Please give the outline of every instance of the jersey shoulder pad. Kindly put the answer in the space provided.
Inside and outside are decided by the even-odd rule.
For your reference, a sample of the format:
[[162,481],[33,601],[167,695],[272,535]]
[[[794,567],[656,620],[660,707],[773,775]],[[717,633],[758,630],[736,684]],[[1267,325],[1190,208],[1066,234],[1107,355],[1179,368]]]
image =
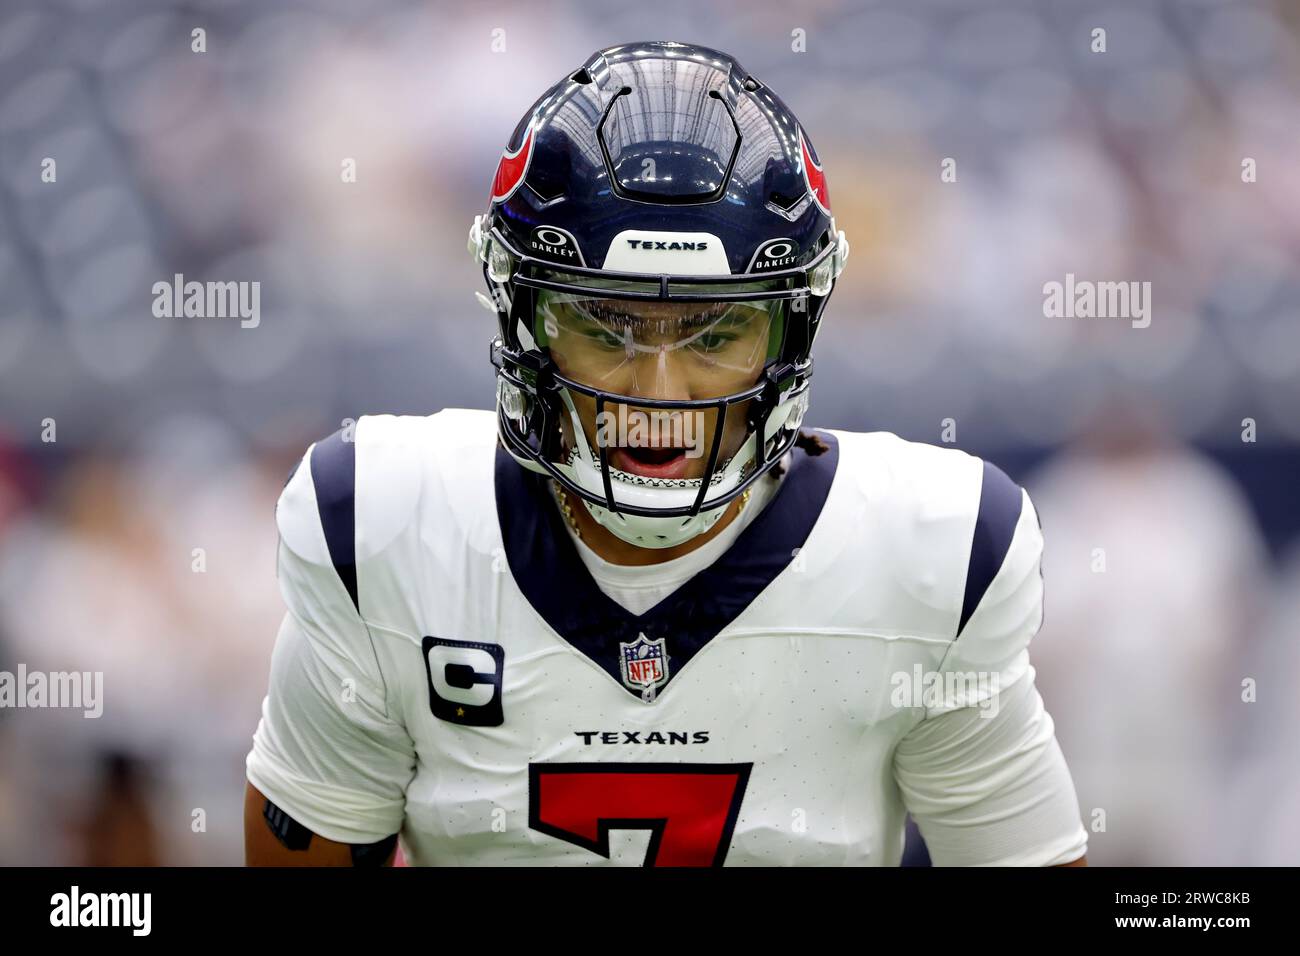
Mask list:
[[299,560],[314,567],[333,568],[355,607],[359,607],[356,568],[380,558],[395,540],[414,525],[425,491],[446,498],[447,472],[478,450],[491,449],[496,437],[495,415],[485,411],[447,409],[428,416],[366,415],[311,445],[291,475],[277,503],[276,520],[283,545]]
[[950,639],[963,631],[1002,570],[1014,539],[1031,537],[1021,529],[1028,496],[998,466],[958,449],[907,441],[890,432],[839,433],[842,461],[877,540],[871,545],[905,591],[919,605],[942,612],[942,630]]
[[[373,554],[391,538],[414,503],[419,484],[418,463],[419,438],[429,419],[406,416],[363,416],[310,445],[286,485],[277,504],[276,517],[281,539],[296,555],[314,564],[356,562],[358,546]],[[365,534],[357,535],[357,510],[362,504],[367,518]]]

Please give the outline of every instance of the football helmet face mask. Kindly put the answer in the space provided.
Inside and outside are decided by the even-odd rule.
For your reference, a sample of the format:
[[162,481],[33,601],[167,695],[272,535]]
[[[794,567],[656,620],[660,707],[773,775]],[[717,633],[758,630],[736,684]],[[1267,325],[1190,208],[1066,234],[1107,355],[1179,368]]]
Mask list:
[[470,226],[469,250],[481,262],[490,295],[478,297],[500,322],[490,353],[496,370],[498,422],[503,445],[525,467],[548,475],[584,502],[595,519],[621,539],[647,548],[672,547],[709,530],[731,502],[770,469],[793,444],[808,403],[812,342],[849,247],[833,224],[825,180],[810,143],[785,105],[730,57],[701,47],[656,41],[604,49],[542,96],[520,122],[497,168],[489,210]]

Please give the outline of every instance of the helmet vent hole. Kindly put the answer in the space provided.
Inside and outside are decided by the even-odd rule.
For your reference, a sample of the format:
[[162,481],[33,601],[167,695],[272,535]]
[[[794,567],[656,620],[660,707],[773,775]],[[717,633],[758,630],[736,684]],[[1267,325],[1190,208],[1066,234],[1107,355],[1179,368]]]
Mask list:
[[761,82],[751,76],[744,79],[743,88],[749,92],[754,92],[761,88],[762,86]]
[[786,210],[790,209],[802,198],[802,194],[794,196],[788,196],[777,191],[774,191],[769,194],[769,201],[780,208]]
[[592,81],[592,76],[584,66],[572,74],[570,80],[575,83],[583,85],[589,85]]

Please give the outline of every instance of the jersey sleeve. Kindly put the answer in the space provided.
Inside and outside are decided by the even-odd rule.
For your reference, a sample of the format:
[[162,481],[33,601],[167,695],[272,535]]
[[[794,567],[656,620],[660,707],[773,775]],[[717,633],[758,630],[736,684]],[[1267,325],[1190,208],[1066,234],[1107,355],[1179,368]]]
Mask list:
[[386,683],[369,632],[358,611],[353,540],[355,445],[342,431],[310,447],[277,502],[276,519],[280,537],[277,572],[287,610],[273,651],[268,692],[246,765],[248,780],[295,821],[325,838],[346,843],[375,843],[401,830],[406,791],[415,770],[414,744],[389,703]]
[[924,718],[901,740],[895,752],[894,771],[906,805],[917,822],[935,865],[1055,865],[1083,856],[1087,843],[1073,782],[1054,733],[1054,724],[1037,690],[1027,648],[1043,619],[1043,585],[1040,572],[1043,538],[1035,509],[1026,492],[993,466],[986,464],[957,634],[940,664],[934,699],[927,702]]

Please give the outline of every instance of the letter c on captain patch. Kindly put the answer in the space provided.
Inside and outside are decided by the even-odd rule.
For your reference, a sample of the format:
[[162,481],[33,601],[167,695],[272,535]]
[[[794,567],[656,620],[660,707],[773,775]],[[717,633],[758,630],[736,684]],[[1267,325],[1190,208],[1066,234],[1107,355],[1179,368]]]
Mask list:
[[472,726],[498,726],[503,723],[502,684],[504,650],[499,644],[445,639],[427,636],[421,641],[429,684],[430,706],[434,717],[454,723]]

